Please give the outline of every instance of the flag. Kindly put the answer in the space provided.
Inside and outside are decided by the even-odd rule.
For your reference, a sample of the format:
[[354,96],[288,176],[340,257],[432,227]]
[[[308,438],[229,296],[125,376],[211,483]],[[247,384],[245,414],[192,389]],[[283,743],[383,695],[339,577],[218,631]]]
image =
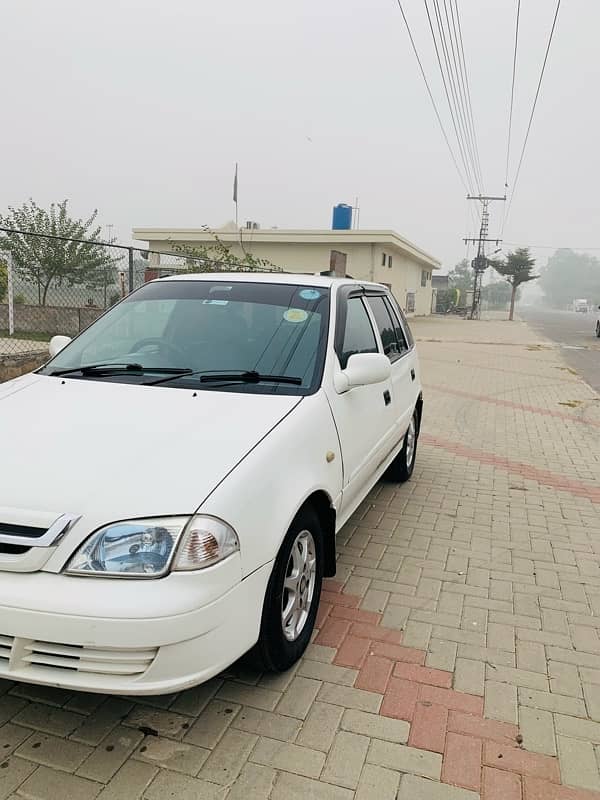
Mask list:
[[233,186],[233,202],[237,204],[238,198],[238,165],[236,162],[235,168],[235,172]]

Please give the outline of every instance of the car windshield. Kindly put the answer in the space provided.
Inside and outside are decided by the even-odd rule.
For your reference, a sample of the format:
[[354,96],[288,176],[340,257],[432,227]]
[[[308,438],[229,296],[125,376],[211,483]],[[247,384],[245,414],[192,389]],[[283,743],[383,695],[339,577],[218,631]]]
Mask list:
[[[329,313],[329,289],[322,287],[264,282],[186,279],[152,282],[135,292],[94,323],[39,371],[43,374],[67,376],[80,379],[161,385],[169,387],[285,394],[309,394],[320,385],[325,353]],[[222,372],[224,381],[217,380]]]

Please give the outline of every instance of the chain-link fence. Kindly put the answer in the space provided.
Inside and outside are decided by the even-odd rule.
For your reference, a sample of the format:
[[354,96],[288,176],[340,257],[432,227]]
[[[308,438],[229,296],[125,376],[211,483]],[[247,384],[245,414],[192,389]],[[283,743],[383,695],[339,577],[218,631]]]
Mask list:
[[[0,228],[0,381],[41,364],[47,358],[49,341],[56,334],[75,336],[126,295],[149,280],[183,272],[244,271],[244,265],[210,260],[191,255],[154,251],[110,243],[94,242]],[[19,248],[17,238],[29,246]]]

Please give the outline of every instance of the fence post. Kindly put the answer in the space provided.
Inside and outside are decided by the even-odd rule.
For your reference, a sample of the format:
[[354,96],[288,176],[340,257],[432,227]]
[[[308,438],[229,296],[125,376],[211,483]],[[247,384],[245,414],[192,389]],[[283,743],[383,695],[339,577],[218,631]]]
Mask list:
[[7,270],[7,289],[8,311],[8,331],[9,337],[14,335],[14,301],[13,278],[13,272],[12,255],[9,250],[6,254]]
[[128,281],[129,287],[129,294],[134,290],[134,253],[133,248],[129,247],[128,249],[129,269]]

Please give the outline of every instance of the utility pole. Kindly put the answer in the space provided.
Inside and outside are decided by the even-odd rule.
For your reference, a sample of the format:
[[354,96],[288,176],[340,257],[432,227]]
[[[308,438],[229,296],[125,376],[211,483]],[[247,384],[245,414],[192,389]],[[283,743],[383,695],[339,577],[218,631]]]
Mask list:
[[502,196],[468,195],[466,199],[478,201],[482,203],[482,210],[480,230],[478,238],[465,238],[463,242],[477,244],[477,254],[471,263],[474,273],[472,306],[469,319],[478,319],[480,315],[481,293],[483,276],[488,265],[488,261],[485,254],[485,247],[486,243],[495,243],[497,247],[501,243],[501,239],[488,238],[489,218],[489,201],[506,201],[506,195]]

